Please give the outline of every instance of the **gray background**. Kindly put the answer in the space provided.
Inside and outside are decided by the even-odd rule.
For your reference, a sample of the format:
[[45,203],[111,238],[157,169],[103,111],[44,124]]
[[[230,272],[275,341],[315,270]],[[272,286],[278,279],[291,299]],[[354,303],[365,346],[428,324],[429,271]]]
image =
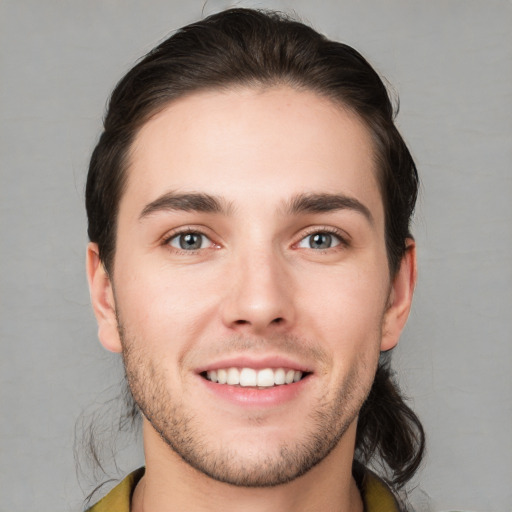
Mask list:
[[[244,6],[266,6],[296,11],[324,33],[352,44],[365,54],[401,95],[399,124],[417,160],[423,183],[414,230],[419,246],[419,284],[409,324],[394,357],[402,383],[423,420],[429,439],[428,456],[412,496],[418,510],[458,510],[495,512],[512,511],[512,386],[510,372],[512,360],[512,200],[512,3],[508,1],[439,0],[423,1],[388,0],[276,1],[235,3]],[[113,86],[134,61],[172,30],[201,16],[203,1],[39,0],[4,0],[0,2],[0,117],[1,121],[0,242],[0,331],[1,337],[0,510],[12,512],[33,510],[50,511],[80,510],[83,495],[76,478],[72,450],[74,422],[84,408],[103,402],[108,394],[100,394],[119,379],[117,359],[99,348],[83,270],[86,228],[82,197],[88,158],[99,133],[105,101]],[[140,455],[124,454],[121,472],[140,464]],[[205,15],[233,4],[227,1],[209,1],[204,7]]]

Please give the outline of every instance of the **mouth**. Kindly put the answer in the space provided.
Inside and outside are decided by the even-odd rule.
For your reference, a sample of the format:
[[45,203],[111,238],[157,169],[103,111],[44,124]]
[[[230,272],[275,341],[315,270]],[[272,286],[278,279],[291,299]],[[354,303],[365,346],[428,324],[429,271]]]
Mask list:
[[228,367],[204,371],[200,375],[207,380],[213,383],[230,386],[246,387],[262,389],[289,385],[300,381],[307,377],[310,373],[290,368],[281,367],[277,368],[267,368],[257,369],[249,367]]

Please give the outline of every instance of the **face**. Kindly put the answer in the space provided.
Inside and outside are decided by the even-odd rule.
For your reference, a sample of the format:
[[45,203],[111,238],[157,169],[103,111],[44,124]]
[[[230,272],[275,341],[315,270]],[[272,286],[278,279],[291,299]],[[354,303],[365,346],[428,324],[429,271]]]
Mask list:
[[102,342],[109,350],[122,351],[131,390],[148,424],[180,457],[207,476],[236,485],[255,486],[277,485],[295,478],[323,461],[350,434],[353,443],[357,414],[371,386],[381,349],[390,349],[396,342],[409,308],[414,265],[406,259],[396,279],[390,280],[384,237],[384,215],[369,133],[355,115],[316,95],[283,87],[263,90],[239,89],[223,92],[201,92],[176,101],[142,127],[132,147],[127,186],[120,203],[114,272],[109,279],[101,268],[94,243],[89,247],[89,279]]

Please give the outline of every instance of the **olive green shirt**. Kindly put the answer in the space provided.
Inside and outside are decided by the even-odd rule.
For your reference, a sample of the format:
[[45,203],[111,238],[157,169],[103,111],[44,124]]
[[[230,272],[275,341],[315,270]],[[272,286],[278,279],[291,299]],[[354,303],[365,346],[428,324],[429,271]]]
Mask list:
[[[400,512],[399,507],[393,495],[385,483],[370,471],[366,470],[360,476],[358,483],[363,501],[365,512]],[[87,512],[129,512],[131,499],[135,487],[144,474],[144,468],[140,468],[129,475]]]

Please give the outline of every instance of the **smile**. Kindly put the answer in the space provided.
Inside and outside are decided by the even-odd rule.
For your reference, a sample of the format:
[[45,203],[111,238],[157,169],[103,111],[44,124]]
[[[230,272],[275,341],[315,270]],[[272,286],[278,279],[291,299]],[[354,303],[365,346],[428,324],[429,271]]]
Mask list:
[[271,368],[257,369],[246,367],[243,368],[232,367],[228,368],[222,368],[215,370],[210,370],[202,374],[206,379],[214,383],[225,384],[232,386],[253,387],[266,388],[290,384],[300,381],[305,374],[301,371],[287,368]]

